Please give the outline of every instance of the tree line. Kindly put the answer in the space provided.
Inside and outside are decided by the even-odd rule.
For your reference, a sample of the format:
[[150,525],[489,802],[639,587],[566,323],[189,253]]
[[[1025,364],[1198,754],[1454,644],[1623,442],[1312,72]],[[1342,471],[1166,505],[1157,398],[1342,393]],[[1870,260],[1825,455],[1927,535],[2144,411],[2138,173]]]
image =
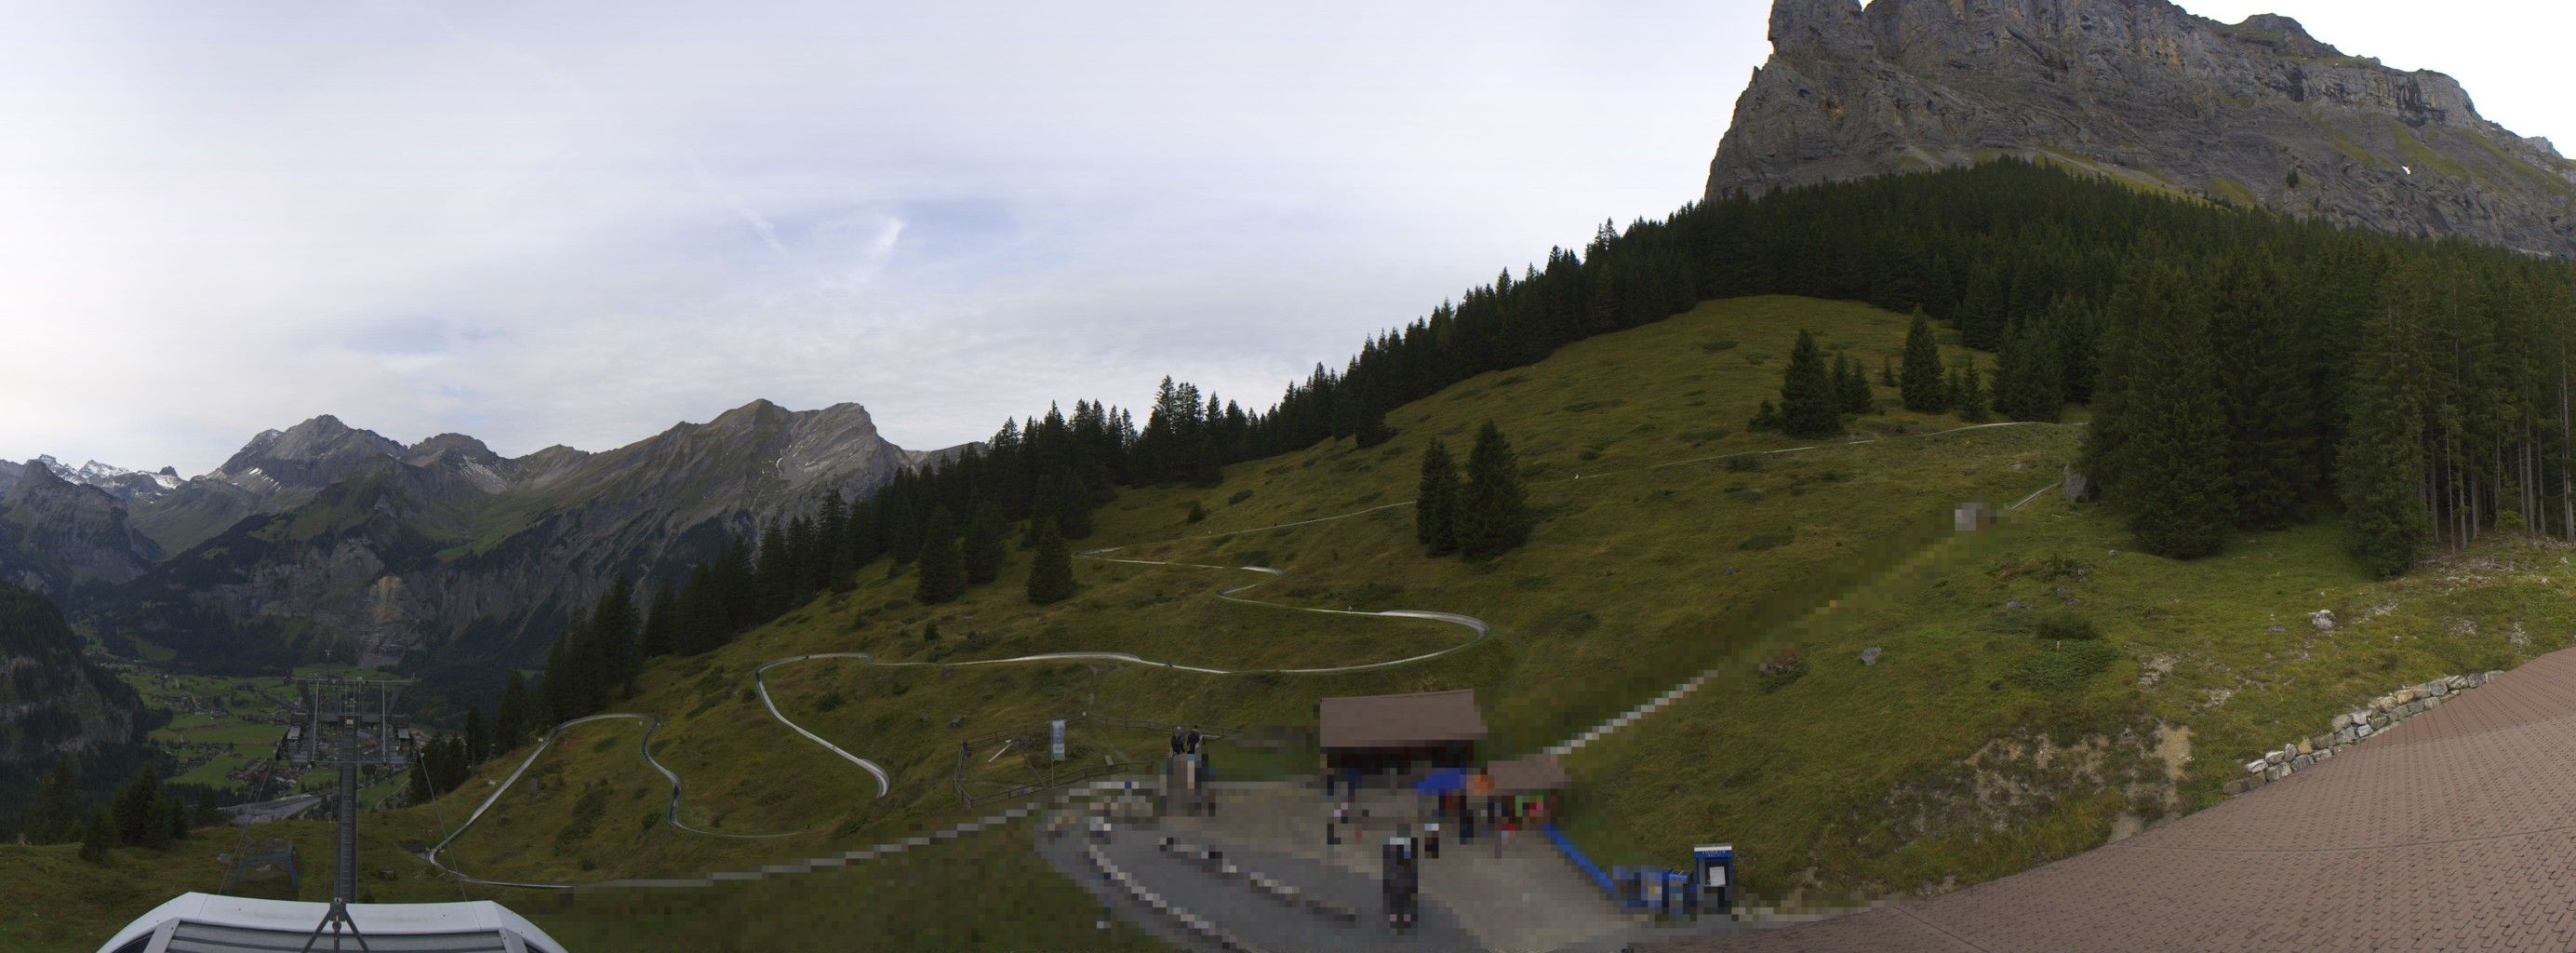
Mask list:
[[[1389,439],[1386,411],[1480,373],[1528,365],[1571,342],[1660,320],[1706,299],[1773,293],[1854,300],[1914,316],[1902,367],[1882,364],[1878,379],[1914,411],[2055,421],[2069,402],[2092,406],[2081,466],[2150,551],[2183,558],[2217,551],[2230,530],[2274,528],[2340,511],[2360,561],[2383,574],[2402,572],[2434,546],[2462,544],[2499,529],[2576,537],[2568,391],[2571,273],[2565,264],[2457,242],[2426,242],[2160,195],[2009,158],[1967,169],[1831,184],[1689,204],[1662,219],[1603,224],[1583,250],[1559,248],[1367,341],[1339,371],[1320,365],[1259,412],[1166,378],[1139,429],[1128,411],[1091,400],[1004,423],[991,439],[896,478],[859,504],[828,496],[818,512],[768,524],[633,608],[633,587],[622,583],[567,630],[544,679],[506,691],[490,749],[507,748],[542,724],[594,710],[627,688],[646,657],[703,652],[823,591],[851,585],[859,568],[884,558],[889,573],[920,572],[915,594],[936,603],[996,578],[1010,537],[1035,554],[1025,585],[1036,603],[1071,595],[1070,543],[1091,535],[1091,512],[1126,485],[1218,484],[1226,466],[1343,438],[1367,445]],[[1756,423],[1802,436],[1828,435],[1877,405],[1866,367],[1830,364],[1805,336],[1784,372],[1783,401]],[[1428,550],[1464,549],[1460,511],[1417,527]],[[1932,340],[1935,323],[1992,360],[1945,367]],[[1425,500],[1443,485],[1426,459]]]
[[20,839],[31,844],[80,843],[79,856],[86,861],[104,861],[111,847],[130,846],[159,851],[189,837],[193,830],[223,824],[214,791],[199,789],[191,796],[165,784],[154,766],[147,765],[114,790],[104,803],[84,806],[80,793],[80,770],[76,757],[65,755],[56,759],[23,809],[19,822]]

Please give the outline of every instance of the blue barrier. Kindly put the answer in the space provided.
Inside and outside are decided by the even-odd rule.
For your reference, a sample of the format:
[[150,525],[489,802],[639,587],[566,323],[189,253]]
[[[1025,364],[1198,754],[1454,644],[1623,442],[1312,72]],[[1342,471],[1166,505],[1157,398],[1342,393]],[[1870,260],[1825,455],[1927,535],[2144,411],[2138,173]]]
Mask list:
[[1562,853],[1582,872],[1589,876],[1614,902],[1626,906],[1619,896],[1612,878],[1593,862],[1551,823],[1542,824],[1541,829]]

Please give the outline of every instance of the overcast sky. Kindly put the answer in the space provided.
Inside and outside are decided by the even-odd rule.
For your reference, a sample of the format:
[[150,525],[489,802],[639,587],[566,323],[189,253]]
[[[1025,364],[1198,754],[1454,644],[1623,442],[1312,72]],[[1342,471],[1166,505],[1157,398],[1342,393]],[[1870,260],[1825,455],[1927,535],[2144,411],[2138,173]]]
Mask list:
[[[1588,237],[1601,219],[1659,215],[1696,196],[1738,90],[1766,52],[1766,1],[1471,3],[420,3],[9,3],[0,56],[0,453],[206,472],[256,432],[327,412],[405,442],[461,430],[515,456],[557,442],[604,450],[763,396],[798,409],[856,400],[899,445],[928,448],[986,436],[1002,417],[1085,396],[1136,406],[1166,372],[1258,406],[1319,360],[1339,367],[1366,333],[1418,317],[1448,294]],[[2569,18],[2550,5],[2455,0],[2438,8],[2373,0],[2194,1],[2191,10],[2229,22],[2265,8],[2290,14],[2345,51],[2458,75],[2487,115],[2527,135],[2576,135],[2556,56]]]

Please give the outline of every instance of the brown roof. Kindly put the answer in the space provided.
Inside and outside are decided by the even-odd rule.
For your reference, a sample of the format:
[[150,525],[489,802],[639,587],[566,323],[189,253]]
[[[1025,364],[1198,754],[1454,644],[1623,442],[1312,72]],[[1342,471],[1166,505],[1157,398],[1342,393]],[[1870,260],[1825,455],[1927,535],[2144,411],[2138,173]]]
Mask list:
[[1561,790],[1570,786],[1570,779],[1553,755],[1539,754],[1516,759],[1492,763],[1486,768],[1495,792],[1510,793]]
[[1393,695],[1323,698],[1319,703],[1319,741],[1323,749],[1395,748],[1429,744],[1479,741],[1488,733],[1470,688],[1460,690]]

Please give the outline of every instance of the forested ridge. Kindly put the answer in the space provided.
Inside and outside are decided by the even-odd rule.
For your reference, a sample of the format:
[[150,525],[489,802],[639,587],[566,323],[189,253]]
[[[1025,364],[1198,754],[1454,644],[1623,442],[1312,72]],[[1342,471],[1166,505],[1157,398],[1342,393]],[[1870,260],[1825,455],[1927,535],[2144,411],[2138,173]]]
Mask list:
[[[940,601],[991,579],[997,535],[1026,548],[1090,535],[1090,512],[1123,485],[1220,482],[1224,466],[1346,437],[1367,445],[1388,439],[1385,411],[1480,373],[1532,364],[1566,343],[1659,320],[1707,299],[1770,293],[1853,300],[1926,315],[1994,358],[1990,386],[1971,367],[1943,372],[1908,348],[1906,398],[2054,421],[2064,401],[2093,405],[2081,469],[2130,523],[2141,549],[2182,559],[2218,552],[2231,530],[2275,528],[2341,511],[2357,558],[2383,576],[2401,573],[2433,547],[2461,544],[2503,527],[2576,539],[2576,481],[2570,481],[2570,266],[2457,241],[2423,242],[2157,194],[2009,158],[1967,169],[1832,184],[1689,205],[1661,220],[1602,227],[1584,250],[1559,249],[1371,340],[1338,372],[1321,366],[1257,413],[1167,378],[1140,430],[1129,411],[1091,400],[1005,424],[995,436],[853,505],[828,499],[818,514],[774,524],[648,600],[622,585],[558,644],[546,684],[498,719],[509,741],[534,728],[537,703],[558,719],[598,710],[651,654],[701,652],[852,578],[858,567],[888,555],[890,573],[925,564],[924,601]],[[1065,549],[1057,542],[1038,563],[1053,579]]]

